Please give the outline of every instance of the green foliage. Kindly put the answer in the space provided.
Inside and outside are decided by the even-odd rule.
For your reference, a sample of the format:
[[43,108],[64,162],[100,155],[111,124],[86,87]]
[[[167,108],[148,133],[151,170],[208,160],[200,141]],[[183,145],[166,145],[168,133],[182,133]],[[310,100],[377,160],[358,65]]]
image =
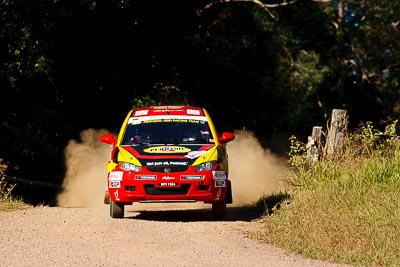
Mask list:
[[11,184],[6,182],[5,177],[3,171],[3,166],[1,158],[0,161],[0,211],[4,211],[11,210],[20,209],[28,206],[21,198],[17,198],[12,195],[12,192],[16,186],[16,184]]
[[156,100],[155,102],[152,97],[148,95],[144,95],[144,96],[137,97],[131,100],[131,102],[132,108],[148,106],[151,106],[156,104]]
[[396,147],[400,138],[396,135],[396,131],[398,120],[394,120],[393,122],[387,124],[383,132],[375,128],[374,127],[372,122],[368,121],[357,129],[356,129],[355,133],[349,136],[349,143],[347,146],[347,150],[355,151],[361,156],[369,156],[373,153],[377,153],[381,155],[387,154],[392,152]]
[[41,1],[32,1],[30,8],[25,8],[26,2],[17,0],[10,0],[1,2],[0,6],[2,13],[0,21],[0,40],[2,43],[3,56],[2,61],[2,67],[0,67],[0,77],[10,82],[11,86],[15,86],[18,81],[34,76],[36,73],[44,71],[47,67],[48,63],[48,57],[46,51],[49,48],[44,40],[44,31],[51,30],[52,24],[45,16],[50,6]]
[[7,201],[11,199],[11,191],[14,189],[15,185],[16,184],[8,184],[5,180],[4,172],[7,168],[7,166],[8,165],[4,164],[3,159],[0,158],[0,201]]
[[313,51],[309,51],[301,50],[297,58],[292,67],[290,78],[290,85],[293,91],[299,91],[306,95],[310,95],[312,96],[316,94],[319,87],[326,75],[329,70],[327,66],[320,66],[319,55]]
[[304,167],[307,162],[306,145],[298,140],[296,136],[292,135],[289,139],[290,143],[289,160],[289,164],[294,167],[299,168]]
[[9,184],[6,182],[4,177],[1,177],[0,180],[0,200],[4,200],[3,201],[12,199],[12,197],[11,193],[14,188],[17,185],[13,184]]
[[146,93],[131,100],[132,108],[139,107],[157,105],[186,105],[187,103],[186,97],[186,93],[178,88],[178,86],[165,84],[160,82],[155,84],[150,92]]

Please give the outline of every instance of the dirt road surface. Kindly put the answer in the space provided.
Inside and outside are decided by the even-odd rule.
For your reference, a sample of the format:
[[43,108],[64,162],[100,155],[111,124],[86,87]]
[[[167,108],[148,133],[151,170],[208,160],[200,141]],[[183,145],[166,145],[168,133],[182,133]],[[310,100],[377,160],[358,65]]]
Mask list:
[[210,215],[210,206],[205,204],[193,204],[181,206],[177,204],[137,204],[125,207],[125,217],[121,219],[112,219],[109,215],[108,204],[98,209],[74,207],[37,207],[30,209],[7,212],[0,212],[0,266],[142,266],[280,266],[284,267],[297,266],[344,266],[304,258],[263,243],[251,237],[248,233],[262,230],[262,224],[258,221],[259,215],[245,208],[228,208],[226,221],[212,221]]

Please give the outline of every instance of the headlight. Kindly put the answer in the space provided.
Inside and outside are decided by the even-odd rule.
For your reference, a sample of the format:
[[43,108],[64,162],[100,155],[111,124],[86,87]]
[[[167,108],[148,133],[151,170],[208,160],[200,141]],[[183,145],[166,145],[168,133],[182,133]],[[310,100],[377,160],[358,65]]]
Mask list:
[[125,171],[129,171],[138,172],[140,171],[141,167],[131,163],[125,162],[119,162],[119,166]]
[[200,171],[209,170],[213,169],[216,164],[216,162],[214,161],[208,161],[210,162],[205,162],[196,166],[195,167],[195,171]]

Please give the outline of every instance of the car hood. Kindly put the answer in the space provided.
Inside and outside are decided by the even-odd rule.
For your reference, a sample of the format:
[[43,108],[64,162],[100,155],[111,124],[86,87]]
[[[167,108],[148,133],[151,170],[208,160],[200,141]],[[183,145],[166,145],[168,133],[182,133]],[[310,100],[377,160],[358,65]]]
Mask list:
[[126,146],[119,146],[119,151],[118,160],[136,163],[137,160],[142,166],[149,165],[169,165],[173,164],[196,165],[208,161],[217,160],[217,145],[208,144],[204,145],[193,144],[187,145],[177,144],[179,145],[155,145],[148,145]]

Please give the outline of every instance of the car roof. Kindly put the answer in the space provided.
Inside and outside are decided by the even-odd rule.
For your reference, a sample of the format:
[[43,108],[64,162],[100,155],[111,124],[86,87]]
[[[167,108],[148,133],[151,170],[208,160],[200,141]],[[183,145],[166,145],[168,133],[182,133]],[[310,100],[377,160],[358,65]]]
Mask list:
[[132,113],[131,117],[154,116],[174,115],[191,116],[199,116],[203,117],[206,116],[204,112],[203,108],[191,106],[151,106],[149,107],[143,107],[134,109]]

